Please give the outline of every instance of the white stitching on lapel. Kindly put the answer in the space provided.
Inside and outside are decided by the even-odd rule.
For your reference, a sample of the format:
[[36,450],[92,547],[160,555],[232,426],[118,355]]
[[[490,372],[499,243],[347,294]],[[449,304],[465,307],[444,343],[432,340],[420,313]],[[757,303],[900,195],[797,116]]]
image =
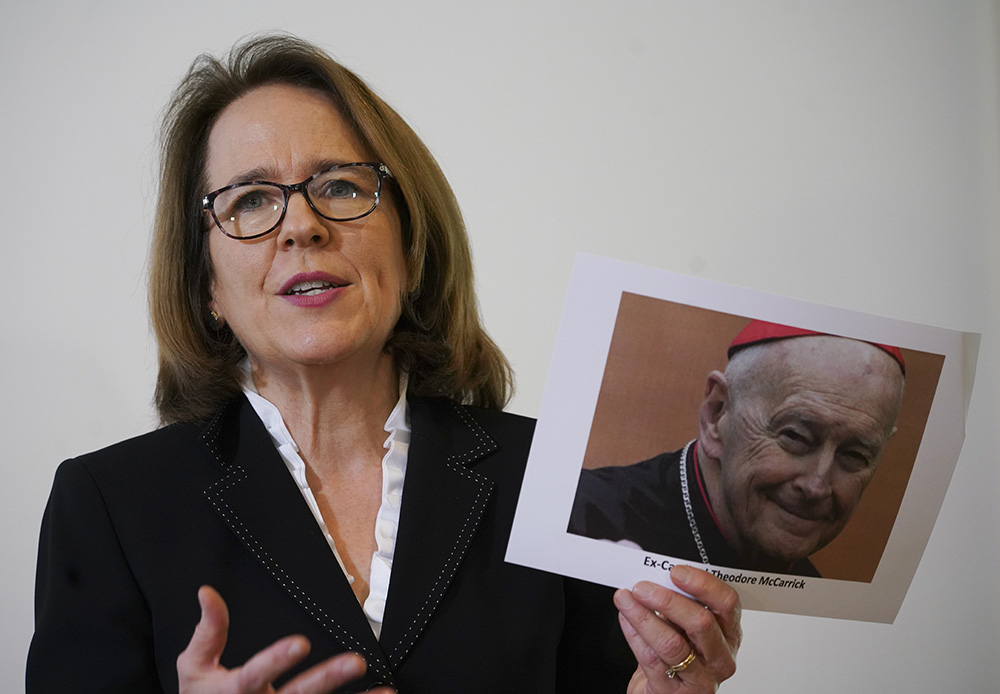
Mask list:
[[477,528],[485,512],[487,494],[490,484],[484,477],[471,473],[463,467],[464,464],[496,450],[498,446],[485,432],[476,420],[468,414],[462,406],[450,401],[452,408],[475,435],[479,442],[475,447],[462,453],[449,456],[446,461],[447,466],[478,485],[478,492],[460,533],[445,563],[432,586],[429,596],[417,611],[415,617],[403,634],[397,646],[388,656],[392,665],[396,666],[401,655],[409,652],[419,635],[444,596],[444,590],[440,588],[449,574],[453,577],[458,565],[457,557],[463,557],[475,534],[466,532],[470,525]]
[[391,677],[390,673],[379,667],[379,660],[367,649],[348,633],[307,596],[258,543],[238,518],[226,502],[220,498],[221,494],[246,478],[246,473],[240,465],[234,465],[226,475],[207,489],[205,493],[209,500],[231,529],[272,575],[312,617],[318,621],[328,632],[336,638],[338,633],[342,635],[342,641],[353,649],[362,653],[369,666],[380,676]]

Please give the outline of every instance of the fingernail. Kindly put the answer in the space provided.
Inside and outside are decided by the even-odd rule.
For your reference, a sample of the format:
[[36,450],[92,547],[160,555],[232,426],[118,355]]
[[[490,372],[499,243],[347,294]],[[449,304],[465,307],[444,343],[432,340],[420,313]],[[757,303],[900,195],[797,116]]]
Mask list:
[[650,600],[653,596],[652,586],[645,582],[639,582],[634,586],[632,591],[636,597],[642,600]]
[[690,578],[692,574],[690,567],[683,565],[676,565],[670,572],[671,581],[682,583],[686,583]]
[[635,600],[630,592],[624,589],[618,589],[614,595],[614,603],[621,609],[629,609],[635,605]]
[[359,657],[350,662],[350,671],[355,672],[359,675],[363,674],[367,668],[367,664],[363,657],[359,656]]
[[367,665],[364,659],[359,654],[353,653],[348,657],[340,657],[336,663],[342,675],[348,676],[354,678],[361,676],[367,670]]
[[307,646],[303,641],[296,639],[290,643],[286,653],[291,657],[301,657],[307,652]]

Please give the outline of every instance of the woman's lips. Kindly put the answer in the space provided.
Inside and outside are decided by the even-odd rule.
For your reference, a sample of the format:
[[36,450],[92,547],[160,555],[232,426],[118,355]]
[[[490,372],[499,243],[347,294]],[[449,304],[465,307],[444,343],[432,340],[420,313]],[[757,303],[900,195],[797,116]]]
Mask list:
[[280,297],[297,306],[308,307],[323,306],[337,298],[345,289],[350,284],[339,277],[322,272],[298,273],[284,283],[278,293]]

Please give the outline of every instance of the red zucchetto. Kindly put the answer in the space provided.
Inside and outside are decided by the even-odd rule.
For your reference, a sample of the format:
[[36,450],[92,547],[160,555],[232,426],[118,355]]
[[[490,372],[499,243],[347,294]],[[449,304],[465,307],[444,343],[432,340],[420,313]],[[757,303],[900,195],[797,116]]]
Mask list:
[[[736,352],[750,345],[804,336],[831,335],[826,333],[758,320],[754,320],[745,326],[731,343],[728,349],[727,355],[730,359]],[[905,376],[905,362],[902,352],[898,347],[877,343],[865,341],[881,349],[890,355],[898,364]]]

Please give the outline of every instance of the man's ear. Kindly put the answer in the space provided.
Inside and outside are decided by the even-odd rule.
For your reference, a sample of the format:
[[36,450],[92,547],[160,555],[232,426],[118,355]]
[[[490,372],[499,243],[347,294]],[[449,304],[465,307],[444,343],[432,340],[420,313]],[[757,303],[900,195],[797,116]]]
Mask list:
[[704,399],[699,409],[699,434],[698,438],[699,450],[701,454],[717,460],[721,459],[723,433],[722,435],[720,423],[730,410],[728,385],[724,372],[714,371],[707,376]]

